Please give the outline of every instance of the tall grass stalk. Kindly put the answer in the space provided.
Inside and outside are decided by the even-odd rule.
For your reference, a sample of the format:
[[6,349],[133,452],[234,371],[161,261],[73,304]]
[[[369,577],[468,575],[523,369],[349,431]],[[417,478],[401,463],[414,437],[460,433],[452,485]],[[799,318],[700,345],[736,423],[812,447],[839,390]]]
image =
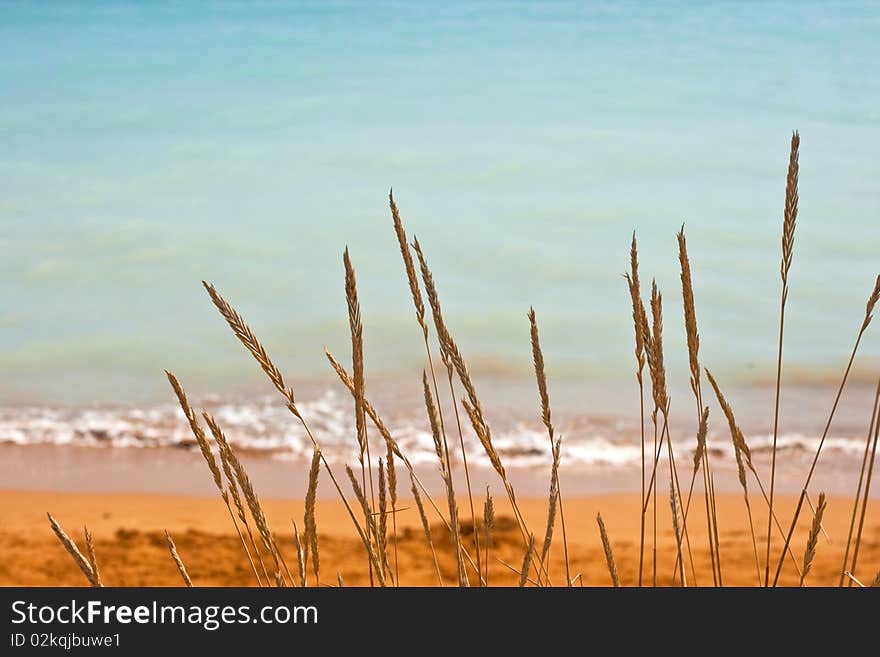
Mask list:
[[548,386],[535,311],[532,307],[529,312],[530,332],[533,360],[541,407],[541,416],[548,433],[553,461],[551,473],[551,487],[547,529],[547,534],[541,555],[541,560],[545,565],[552,537],[553,520],[555,516],[555,508],[558,503],[560,521],[563,538],[563,544],[566,580],[566,585],[571,587],[571,578],[567,535],[562,494],[558,475],[561,440],[556,441],[549,400]]
[[645,509],[646,503],[646,446],[645,423],[644,388],[643,374],[645,363],[645,329],[647,322],[640,291],[638,251],[635,230],[632,236],[630,252],[630,271],[625,274],[631,299],[632,313],[635,341],[636,374],[639,390],[639,415],[641,459],[640,534],[638,576],[638,585],[641,586],[643,581],[645,542],[646,514]]
[[709,454],[705,444],[707,434],[705,425],[708,409],[704,410],[702,397],[699,355],[700,340],[697,325],[693,284],[692,280],[690,259],[688,254],[684,226],[683,224],[677,236],[679,251],[680,273],[690,372],[690,386],[695,398],[698,427],[696,456],[694,460],[694,467],[683,514],[686,523],[695,480],[702,463],[705,506],[706,504],[707,533],[714,586],[718,584],[715,550],[716,546],[713,537],[713,525],[718,521],[713,514],[707,475],[710,471]]
[[785,311],[788,294],[788,275],[792,261],[795,231],[798,208],[799,134],[795,131],[791,136],[790,154],[786,186],[784,216],[782,239],[782,258],[780,271],[782,283],[782,289],[780,307],[779,332],[774,415],[773,440],[771,456],[771,475],[770,486],[764,585],[769,587],[770,553],[774,499],[777,446],[781,385],[781,380]]

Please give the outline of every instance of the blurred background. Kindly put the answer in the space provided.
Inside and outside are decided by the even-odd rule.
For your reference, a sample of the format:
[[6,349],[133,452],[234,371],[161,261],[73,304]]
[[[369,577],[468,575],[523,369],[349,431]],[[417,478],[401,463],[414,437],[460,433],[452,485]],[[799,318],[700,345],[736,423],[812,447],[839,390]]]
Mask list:
[[[693,435],[693,403],[689,396],[675,233],[684,222],[692,261],[703,361],[729,386],[745,426],[760,437],[770,427],[778,316],[780,237],[790,134],[801,131],[800,207],[786,329],[783,416],[791,446],[807,442],[821,429],[877,273],[878,151],[880,144],[880,8],[876,2],[731,3],[409,2],[3,2],[0,10],[0,442],[171,444],[185,440],[162,369],[175,370],[194,398],[209,400],[252,447],[298,453],[303,446],[257,368],[223,324],[199,283],[206,278],[244,315],[293,385],[301,388],[328,440],[350,441],[350,403],[323,358],[324,345],[348,363],[349,345],[341,256],[347,244],[357,271],[365,329],[368,389],[414,446],[427,439],[419,398],[424,355],[387,205],[392,186],[408,232],[419,237],[435,274],[446,317],[502,430],[500,440],[529,445],[546,461],[531,374],[526,311],[537,309],[555,409],[584,461],[631,462],[637,407],[629,299],[624,279],[632,230],[639,235],[644,289],[655,275],[664,293],[668,368],[682,436]],[[871,333],[863,345],[851,404],[841,409],[840,444],[865,432],[872,389],[867,386],[880,345]]]

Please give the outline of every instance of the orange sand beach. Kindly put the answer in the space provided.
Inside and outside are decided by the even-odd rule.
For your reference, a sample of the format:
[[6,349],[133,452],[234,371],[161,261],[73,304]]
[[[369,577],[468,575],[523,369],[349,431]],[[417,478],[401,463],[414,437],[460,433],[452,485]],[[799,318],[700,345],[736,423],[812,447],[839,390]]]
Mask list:
[[[83,586],[87,582],[52,533],[45,514],[49,510],[70,535],[83,546],[83,524],[93,532],[98,563],[106,586],[179,586],[182,582],[166,547],[163,530],[169,530],[196,586],[255,586],[255,581],[222,502],[216,498],[158,494],[31,491],[0,489],[0,552],[0,586]],[[609,535],[622,586],[637,583],[639,551],[639,494],[563,498],[572,573],[584,586],[610,586],[611,580],[595,516],[600,511]],[[331,499],[317,501],[321,585],[336,585],[340,574],[346,586],[369,584],[366,555],[342,503]],[[754,586],[759,579],[742,495],[717,495],[723,585]],[[400,499],[397,523],[397,561],[401,585],[438,585],[438,579],[413,500]],[[828,539],[820,535],[807,586],[832,586],[838,583],[853,503],[844,497],[829,497],[824,519]],[[523,540],[506,503],[496,498],[497,526],[490,552],[489,583],[493,585],[515,585],[524,553]],[[289,564],[295,563],[291,518],[301,524],[303,503],[295,500],[264,499],[265,513]],[[870,500],[856,575],[868,586],[880,570],[880,501]],[[687,521],[698,585],[712,585],[702,498],[695,495]],[[657,583],[671,585],[676,552],[669,505],[658,499]],[[455,583],[455,564],[449,535],[426,501],[444,585]],[[518,501],[527,524],[541,545],[546,525],[547,499],[527,498]],[[553,584],[565,583],[561,529],[557,521],[550,568]],[[766,525],[766,506],[758,496],[751,500],[760,549],[766,537],[758,528]],[[795,558],[802,563],[810,518],[804,520],[793,542]],[[796,499],[788,495],[778,500],[781,524],[789,523]],[[781,583],[798,586],[799,578],[791,560],[786,562]],[[652,584],[649,519],[643,583]],[[465,544],[471,545],[472,527],[468,513],[461,512]],[[777,559],[783,542],[775,535],[773,553]],[[695,584],[688,565],[688,585]]]

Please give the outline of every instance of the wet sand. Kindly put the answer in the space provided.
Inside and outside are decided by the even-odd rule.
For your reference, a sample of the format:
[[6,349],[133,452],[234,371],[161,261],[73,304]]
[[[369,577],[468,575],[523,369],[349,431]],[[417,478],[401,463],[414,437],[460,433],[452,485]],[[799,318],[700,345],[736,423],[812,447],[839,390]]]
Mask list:
[[[212,479],[198,450],[179,447],[147,448],[73,447],[69,446],[0,444],[0,485],[8,489],[74,492],[138,493],[205,496],[215,495]],[[302,499],[307,487],[308,461],[273,458],[244,450],[241,457],[259,494],[268,498]],[[583,497],[624,494],[640,491],[639,466],[563,465],[560,472],[563,491],[572,496]],[[857,461],[824,457],[815,473],[811,490],[823,490],[830,495],[847,496],[854,494],[859,472]],[[508,474],[518,496],[544,498],[547,494],[549,479],[549,462],[539,467],[509,467]],[[809,466],[809,454],[787,455],[777,471],[776,490],[783,494],[798,494]],[[715,457],[713,463],[716,491],[741,495],[734,462]],[[471,464],[473,490],[502,490],[497,474],[492,469]],[[418,474],[430,489],[442,497],[442,486],[435,465],[415,465]],[[756,467],[769,484],[769,461],[766,454],[753,452]],[[338,495],[324,476],[319,483],[318,498],[335,499]],[[464,478],[460,468],[455,468],[456,481]],[[880,486],[872,488],[872,496],[880,495]],[[667,472],[664,463],[660,472]]]

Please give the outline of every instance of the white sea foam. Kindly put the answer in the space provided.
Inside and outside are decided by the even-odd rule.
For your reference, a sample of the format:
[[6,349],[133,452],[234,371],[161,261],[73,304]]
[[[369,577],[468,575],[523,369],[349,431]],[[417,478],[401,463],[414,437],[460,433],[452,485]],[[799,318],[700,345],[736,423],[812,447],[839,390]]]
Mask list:
[[[58,408],[38,407],[0,407],[0,442],[21,445],[51,444],[85,447],[148,448],[168,447],[195,448],[195,441],[180,409],[170,403],[145,408],[121,407]],[[311,442],[298,421],[273,397],[250,401],[214,401],[207,405],[237,448],[282,459],[305,459],[311,454]],[[564,434],[562,453],[565,465],[633,466],[640,463],[641,451],[636,436],[614,423],[579,420],[566,430],[564,417],[558,420]],[[333,459],[351,459],[356,441],[350,399],[329,391],[314,399],[301,402],[301,410],[326,454]],[[493,442],[507,467],[529,467],[546,465],[550,459],[550,444],[542,425],[513,420],[493,428]],[[435,460],[434,447],[422,409],[413,409],[408,413],[399,413],[385,420],[403,450],[414,464],[430,464]],[[808,455],[815,452],[819,438],[796,433],[780,435],[777,445],[780,450]],[[831,436],[825,441],[824,451],[858,456],[864,448],[864,437]],[[488,466],[489,462],[479,442],[470,430],[466,428],[464,438],[469,461]],[[732,444],[726,433],[719,432],[709,437],[710,449],[721,456],[733,459]],[[752,452],[759,457],[772,447],[772,435],[754,435],[747,438]],[[692,441],[675,441],[677,453],[683,457],[693,449]],[[372,439],[379,440],[377,432],[372,431]]]

